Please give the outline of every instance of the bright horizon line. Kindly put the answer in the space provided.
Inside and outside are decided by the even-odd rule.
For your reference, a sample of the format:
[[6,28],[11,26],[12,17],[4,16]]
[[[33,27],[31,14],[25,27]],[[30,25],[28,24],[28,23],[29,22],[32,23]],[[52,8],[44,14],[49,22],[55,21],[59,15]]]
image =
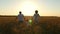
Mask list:
[[[0,15],[1,16],[19,16],[17,15]],[[53,16],[56,17],[60,17],[60,16]],[[23,16],[27,16],[29,15],[25,15]]]

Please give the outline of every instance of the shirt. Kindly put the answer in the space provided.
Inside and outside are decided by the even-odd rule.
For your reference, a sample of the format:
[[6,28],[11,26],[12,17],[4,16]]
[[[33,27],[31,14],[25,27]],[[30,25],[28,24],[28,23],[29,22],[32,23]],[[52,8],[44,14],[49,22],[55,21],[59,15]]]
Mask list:
[[33,18],[35,18],[33,19],[37,21],[39,18],[39,14],[34,14]]
[[18,21],[24,21],[24,15],[23,14],[19,14],[18,17]]

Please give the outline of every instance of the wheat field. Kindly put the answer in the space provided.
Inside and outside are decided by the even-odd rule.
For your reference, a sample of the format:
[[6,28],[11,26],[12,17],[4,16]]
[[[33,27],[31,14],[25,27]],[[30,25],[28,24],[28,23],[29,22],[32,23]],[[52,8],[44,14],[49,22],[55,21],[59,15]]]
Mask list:
[[33,18],[32,21],[33,21],[31,26],[27,26],[25,22],[26,22],[27,19],[28,20],[32,18],[32,16],[25,16],[25,19],[24,23],[23,23],[19,25],[18,23],[18,19],[16,17],[18,16],[0,16],[0,34],[60,34],[60,17],[48,16],[41,16],[38,21],[40,22],[38,24],[34,24]]

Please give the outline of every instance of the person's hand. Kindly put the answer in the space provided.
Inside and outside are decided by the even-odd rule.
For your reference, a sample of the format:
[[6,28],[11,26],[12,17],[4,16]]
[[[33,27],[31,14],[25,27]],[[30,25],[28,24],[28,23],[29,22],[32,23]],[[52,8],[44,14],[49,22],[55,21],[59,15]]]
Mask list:
[[15,21],[18,22],[18,19],[16,17]]

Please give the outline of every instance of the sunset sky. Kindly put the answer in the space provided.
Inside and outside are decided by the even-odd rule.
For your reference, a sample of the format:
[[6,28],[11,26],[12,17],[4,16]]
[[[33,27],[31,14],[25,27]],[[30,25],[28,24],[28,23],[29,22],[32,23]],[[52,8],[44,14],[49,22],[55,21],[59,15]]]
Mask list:
[[36,9],[37,10],[38,10],[40,15],[43,16],[60,16],[60,0],[0,0],[0,15],[18,15],[20,10],[21,12],[22,10],[22,13],[26,16],[33,16],[33,15]]

